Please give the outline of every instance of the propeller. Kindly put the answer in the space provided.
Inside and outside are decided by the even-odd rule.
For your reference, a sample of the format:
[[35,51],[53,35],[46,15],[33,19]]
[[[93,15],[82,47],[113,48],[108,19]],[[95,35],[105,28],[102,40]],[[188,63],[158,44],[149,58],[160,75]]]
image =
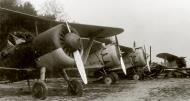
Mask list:
[[[77,50],[73,52],[74,59],[78,70],[81,77],[84,83],[85,84],[89,83],[87,82],[87,78],[84,66],[81,56],[78,49]],[[70,28],[68,24],[68,22],[66,22],[66,25],[69,33],[72,33]]]
[[117,48],[116,49],[119,54],[120,64],[121,62],[121,67],[125,75],[127,75],[126,69],[122,56],[121,50],[120,49],[118,40],[116,35],[115,34],[116,46]]

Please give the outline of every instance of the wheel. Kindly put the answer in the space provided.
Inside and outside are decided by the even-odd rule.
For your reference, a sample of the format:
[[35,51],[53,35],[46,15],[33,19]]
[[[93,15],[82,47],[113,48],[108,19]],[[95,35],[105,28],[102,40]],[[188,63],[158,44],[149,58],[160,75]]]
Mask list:
[[70,80],[72,81],[68,81],[68,95],[81,96],[83,95],[83,87],[82,83],[76,80]]
[[168,78],[172,78],[173,76],[173,72],[168,72],[167,75]]
[[139,80],[140,78],[141,77],[137,74],[134,74],[133,76],[133,80]]
[[110,74],[113,80],[113,83],[117,83],[115,82],[119,81],[119,77],[117,73],[113,72],[110,73]]
[[110,75],[108,75],[104,77],[103,82],[107,85],[111,85],[113,82],[113,77]]
[[42,81],[37,81],[39,82],[35,82],[32,88],[32,93],[33,97],[43,100],[47,97],[47,88],[46,84]]

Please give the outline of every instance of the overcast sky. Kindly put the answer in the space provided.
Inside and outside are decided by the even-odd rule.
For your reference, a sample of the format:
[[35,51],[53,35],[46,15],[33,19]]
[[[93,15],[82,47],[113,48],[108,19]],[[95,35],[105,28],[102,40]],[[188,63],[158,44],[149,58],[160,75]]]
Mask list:
[[[183,56],[187,57],[188,64],[190,64],[190,33],[190,0],[57,0],[58,4],[63,6],[67,14],[71,19],[81,23],[110,26],[120,27],[125,30],[119,37],[119,42],[123,45],[132,47],[134,41],[136,41],[137,46],[141,46],[145,44],[147,47],[151,45],[153,53],[154,60],[156,60],[155,55],[161,52],[167,52],[172,53],[179,56]],[[41,6],[45,0],[29,0],[34,4],[36,9],[39,10]]]

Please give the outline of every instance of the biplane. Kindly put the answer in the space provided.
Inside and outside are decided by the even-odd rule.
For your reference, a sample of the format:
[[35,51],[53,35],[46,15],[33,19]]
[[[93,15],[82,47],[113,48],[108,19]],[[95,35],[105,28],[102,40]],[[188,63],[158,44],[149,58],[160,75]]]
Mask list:
[[[102,79],[105,84],[112,84],[116,83],[119,79],[119,77],[124,77],[124,78],[128,77],[132,77],[133,79],[138,80],[142,78],[143,74],[143,69],[147,64],[146,54],[143,48],[142,47],[138,47],[132,48],[121,45],[117,46],[117,44],[116,44],[112,43],[114,44],[109,44],[105,46],[105,48],[100,49],[89,56],[86,66],[87,67],[92,70],[93,66],[96,69],[92,72],[94,73],[89,73],[92,77],[96,77],[100,79]],[[126,68],[126,75],[123,75],[123,73],[120,67],[121,66],[119,60],[117,53],[118,55],[118,46],[121,52],[124,63],[124,64]],[[118,39],[116,38],[115,38],[116,40]],[[98,68],[99,66],[99,70]]]
[[152,63],[151,66],[151,73],[149,75],[153,76],[151,77],[161,78],[170,77],[168,78],[173,77],[185,77],[190,76],[189,72],[190,68],[187,68],[186,64],[185,57],[179,57],[175,55],[168,53],[161,53],[157,54],[158,55],[156,56],[164,60],[162,61],[164,62],[158,63]]
[[[32,85],[32,95],[37,98],[41,99],[45,99],[47,96],[47,87],[44,81],[46,78],[52,75],[60,75],[64,78],[68,85],[68,90],[69,94],[74,95],[82,95],[83,91],[82,83],[76,80],[70,79],[67,74],[66,69],[76,67],[84,84],[87,84],[87,79],[84,64],[86,64],[90,54],[93,53],[93,49],[99,46],[103,46],[102,42],[96,40],[103,40],[109,43],[110,41],[106,38],[122,33],[124,29],[118,28],[83,24],[62,22],[53,21],[35,16],[12,10],[4,8],[0,8],[0,17],[1,15],[0,24],[0,69],[5,76],[12,82],[23,80],[27,80],[29,88],[30,86],[30,79],[39,79]],[[20,28],[27,32],[34,33],[35,37],[33,39],[25,41],[21,41],[15,40],[14,33],[18,33]],[[125,73],[126,71],[121,54],[121,52],[118,52],[118,57],[120,61],[120,66]],[[11,41],[8,39],[9,35],[11,35],[13,40]],[[121,51],[118,49],[117,47],[117,51]]]
[[158,56],[157,57],[164,59],[164,61],[163,65],[168,67],[171,68],[181,68],[186,67],[186,64],[185,57],[179,57],[175,55],[168,53],[160,53],[156,55]]
[[[124,46],[119,44],[117,37],[116,36],[114,37],[110,37],[103,39],[98,39],[98,41],[106,43],[104,44],[106,45],[101,45],[95,44],[93,45],[88,58],[85,65],[85,68],[87,72],[87,76],[90,78],[97,78],[93,80],[94,82],[99,81],[100,81],[108,85],[113,84],[114,84],[122,78],[131,78],[131,77],[136,80],[143,78],[143,70],[144,68],[147,64],[146,54],[144,49],[141,47],[135,47],[133,48]],[[69,68],[65,70],[71,75],[69,76],[77,76],[76,72],[76,68]],[[120,57],[122,57],[123,64],[126,69],[126,72],[123,73],[121,66],[121,61]],[[84,42],[84,44],[86,43],[88,42]]]

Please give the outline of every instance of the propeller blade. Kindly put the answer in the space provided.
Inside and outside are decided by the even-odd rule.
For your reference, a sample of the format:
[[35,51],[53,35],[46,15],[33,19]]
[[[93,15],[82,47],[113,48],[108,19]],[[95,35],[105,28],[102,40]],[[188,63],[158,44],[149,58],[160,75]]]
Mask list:
[[66,20],[66,25],[69,32],[70,34],[71,32],[71,30],[69,26],[67,21]]
[[87,78],[84,66],[81,56],[78,50],[73,53],[75,62],[80,75],[85,85],[86,83],[87,85]]
[[149,57],[146,52],[146,48],[144,44],[145,57],[147,65],[148,71],[151,72],[149,63],[148,58]]
[[125,75],[127,75],[126,70],[126,68],[122,57],[120,57],[121,67]]
[[150,59],[149,63],[151,64],[152,60],[152,49],[150,45]]
[[144,44],[144,50],[146,55],[146,46]]
[[147,58],[146,63],[147,61],[147,67],[149,71],[150,72],[151,72],[150,67],[148,60]]
[[120,49],[118,40],[116,35],[115,34],[115,38],[117,49],[116,49],[119,54],[120,61],[122,70],[123,71],[125,75],[127,75],[126,70],[126,69],[122,56],[121,50]]

